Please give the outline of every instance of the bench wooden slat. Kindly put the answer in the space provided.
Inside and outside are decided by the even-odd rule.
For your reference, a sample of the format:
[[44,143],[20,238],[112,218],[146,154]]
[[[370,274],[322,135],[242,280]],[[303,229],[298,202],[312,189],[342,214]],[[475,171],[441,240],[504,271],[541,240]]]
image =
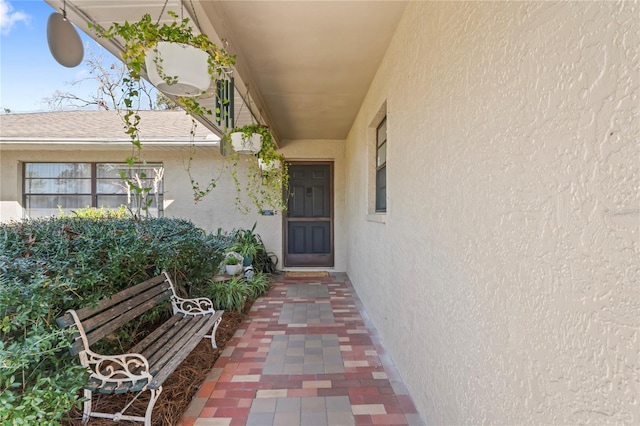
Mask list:
[[102,382],[93,379],[92,387],[86,386],[84,387],[90,390],[96,391],[102,394],[122,394],[130,392],[139,391],[143,389],[145,385],[147,385],[148,380],[141,380],[135,383],[124,383],[119,386],[115,383],[100,384]]
[[145,358],[149,352],[149,348],[156,343],[161,341],[163,336],[167,333],[167,330],[173,328],[176,322],[180,321],[183,315],[174,315],[168,320],[160,326],[131,348],[128,351],[132,353],[136,353],[145,354]]
[[[150,288],[166,280],[165,274],[161,274],[118,293],[107,299],[100,300],[95,306],[89,306],[76,310],[76,313],[81,321],[113,305],[142,292],[148,288]],[[63,316],[57,319],[57,323],[60,328],[65,328],[71,325],[74,325],[74,321],[71,315],[67,313]]]
[[[170,295],[166,293],[162,293],[149,300],[142,304],[138,304],[136,307],[125,312],[121,315],[112,319],[112,320],[86,334],[89,345],[93,344],[119,328],[123,325],[136,318],[163,301],[169,299]],[[75,355],[82,351],[84,347],[81,339],[77,339],[72,346],[71,353]]]
[[207,321],[203,322],[200,327],[191,338],[183,342],[181,346],[175,345],[180,349],[170,358],[169,358],[164,366],[154,377],[148,387],[152,389],[158,388],[166,379],[195,348],[199,344],[202,339],[212,328],[217,319],[222,315],[222,311],[217,311],[216,314],[208,318]]
[[170,337],[169,341],[163,346],[156,349],[154,353],[149,353],[147,358],[151,366],[153,374],[159,370],[164,365],[163,358],[170,357],[175,347],[179,346],[192,337],[192,336],[208,318],[204,316],[202,317],[186,317],[175,327],[169,332]]
[[171,295],[169,283],[163,282],[140,293],[129,298],[119,301],[106,309],[96,310],[92,316],[85,317],[85,319],[81,319],[85,332],[90,332],[106,323],[111,319],[123,315],[128,311],[140,305],[145,304],[150,300],[155,300],[159,296],[164,296],[166,301]]
[[183,317],[180,321],[171,328],[166,331],[164,335],[160,337],[157,341],[147,347],[143,353],[147,359],[151,366],[152,374],[155,374],[159,368],[156,367],[157,361],[173,348],[181,336],[187,335],[191,332],[189,328],[193,326],[195,318],[191,317]]

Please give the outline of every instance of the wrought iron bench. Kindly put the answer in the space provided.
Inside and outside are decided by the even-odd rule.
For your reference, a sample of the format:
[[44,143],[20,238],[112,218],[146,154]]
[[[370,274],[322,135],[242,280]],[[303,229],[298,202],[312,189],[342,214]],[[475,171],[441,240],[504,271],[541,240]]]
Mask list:
[[[169,275],[164,273],[118,293],[107,299],[101,300],[97,305],[69,311],[56,320],[60,328],[77,327],[78,331],[70,349],[71,353],[79,356],[81,364],[89,370],[90,378],[84,392],[83,422],[87,423],[90,417],[108,418],[118,420],[144,421],[144,425],[151,425],[151,416],[154,405],[162,391],[162,384],[204,337],[210,337],[212,348],[216,348],[215,333],[222,318],[223,311],[214,309],[211,300],[206,298],[186,299],[178,297]],[[166,300],[170,300],[173,308],[173,316],[132,348],[129,353],[118,355],[100,355],[90,349],[91,345]],[[137,393],[119,413],[92,412],[92,395],[95,391],[106,394]],[[149,391],[151,395],[144,417],[123,414],[144,391]]]

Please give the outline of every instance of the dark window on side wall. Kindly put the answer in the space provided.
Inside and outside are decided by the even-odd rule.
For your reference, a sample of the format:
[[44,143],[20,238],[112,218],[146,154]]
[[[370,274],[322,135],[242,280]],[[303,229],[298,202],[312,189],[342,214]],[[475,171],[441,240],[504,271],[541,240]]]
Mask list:
[[387,141],[387,133],[386,116],[378,126],[376,132],[376,190],[375,188],[376,197],[375,208],[376,212],[386,212],[386,175]]

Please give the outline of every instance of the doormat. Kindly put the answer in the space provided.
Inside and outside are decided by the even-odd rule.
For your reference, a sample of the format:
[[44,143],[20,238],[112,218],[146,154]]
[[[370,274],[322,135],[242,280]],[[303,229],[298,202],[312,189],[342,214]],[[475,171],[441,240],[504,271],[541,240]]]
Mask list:
[[285,271],[285,278],[307,278],[328,277],[330,274],[326,271]]

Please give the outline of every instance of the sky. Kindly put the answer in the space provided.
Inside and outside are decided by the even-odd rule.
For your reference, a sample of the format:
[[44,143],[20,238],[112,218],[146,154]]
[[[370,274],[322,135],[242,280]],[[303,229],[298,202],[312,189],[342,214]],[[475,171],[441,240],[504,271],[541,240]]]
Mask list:
[[[96,90],[90,82],[83,82],[79,89],[72,88],[64,83],[79,80],[88,75],[88,70],[84,62],[74,68],[67,68],[57,63],[49,51],[46,33],[48,17],[57,11],[42,0],[0,0],[0,110],[9,109],[12,113],[46,111],[50,109],[42,99],[52,96],[56,90],[72,91],[78,95]],[[85,59],[88,47],[112,57],[106,50],[102,49],[86,34],[82,30],[77,29],[85,47]]]

